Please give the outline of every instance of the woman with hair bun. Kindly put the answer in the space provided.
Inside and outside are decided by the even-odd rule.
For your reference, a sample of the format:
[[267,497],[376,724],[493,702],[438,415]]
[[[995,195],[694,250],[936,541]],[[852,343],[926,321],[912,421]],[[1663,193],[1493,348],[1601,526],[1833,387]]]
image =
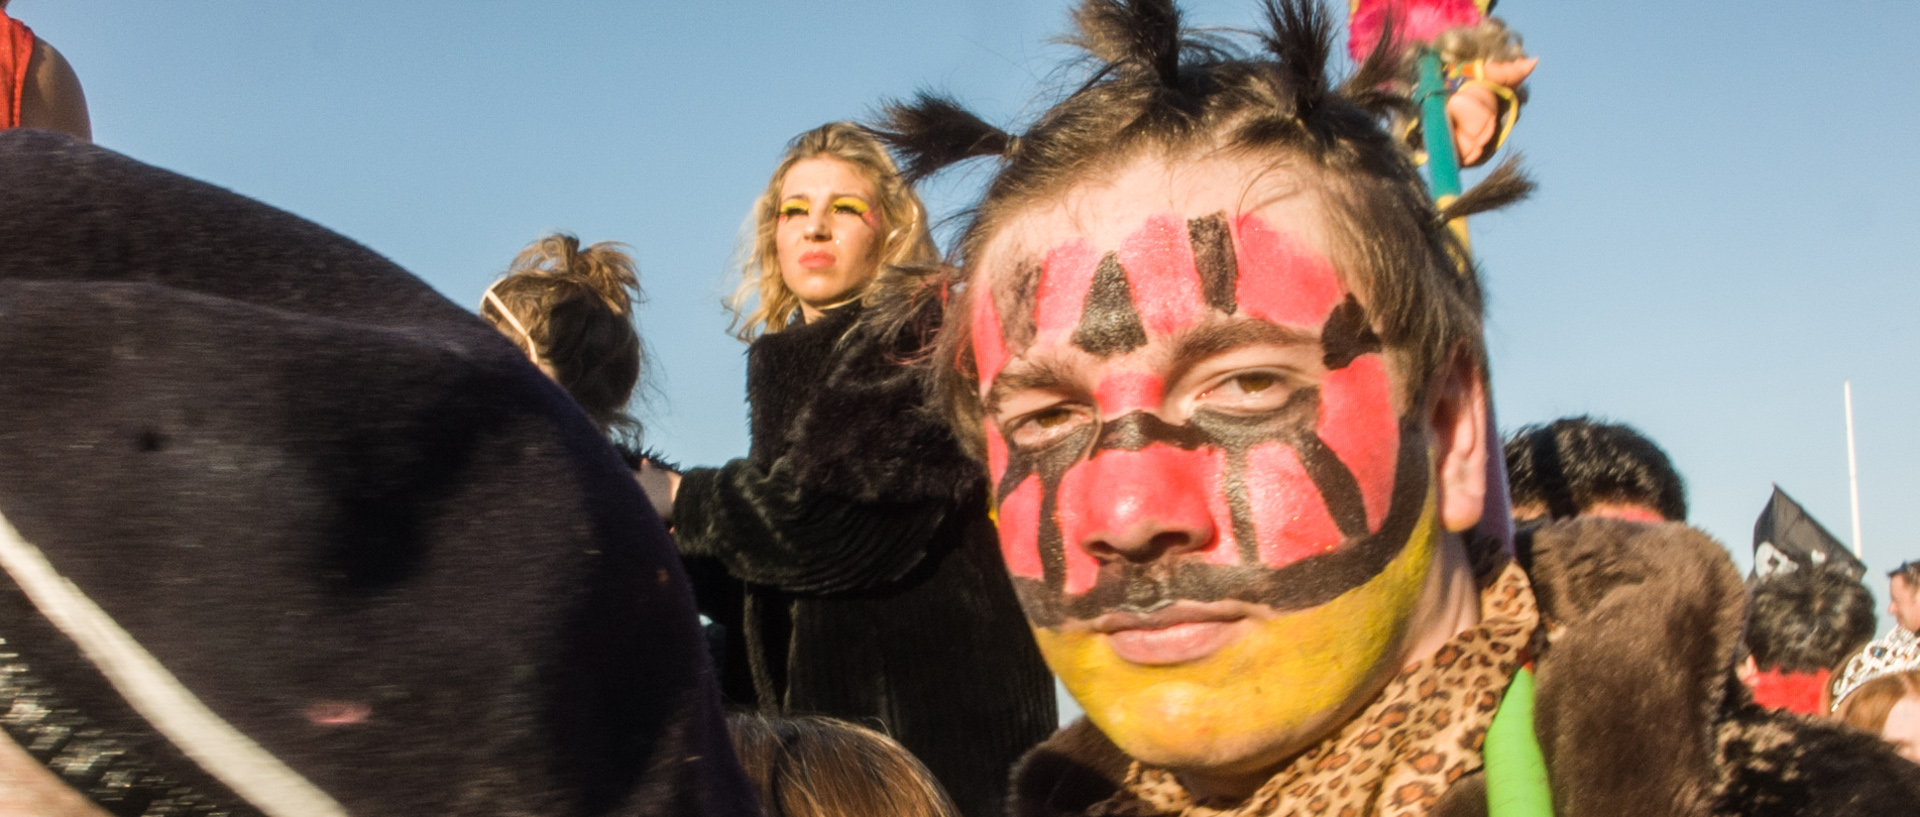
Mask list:
[[966,815],[999,814],[1008,770],[1020,753],[1052,732],[1057,720],[1050,679],[1034,646],[1003,568],[987,510],[985,482],[944,424],[924,408],[920,381],[906,363],[937,328],[937,301],[916,320],[880,325],[864,318],[881,283],[939,263],[921,204],[878,139],[856,124],[830,123],[796,137],[754,207],[755,228],[734,307],[736,333],[748,347],[751,453],[720,467],[641,477],[652,493],[671,496],[671,516],[684,555],[717,563],[732,580],[733,599],[713,582],[698,587],[704,612],[727,626],[731,640],[725,686],[730,697],[771,714],[821,714],[881,727],[927,764]]
[[643,300],[633,260],[620,243],[601,242],[582,249],[576,236],[555,232],[529,245],[516,256],[505,276],[486,289],[479,315],[522,348],[540,369],[560,384],[601,430],[621,443],[637,443],[641,433],[640,423],[625,410],[639,382],[647,352],[632,322],[632,306]]

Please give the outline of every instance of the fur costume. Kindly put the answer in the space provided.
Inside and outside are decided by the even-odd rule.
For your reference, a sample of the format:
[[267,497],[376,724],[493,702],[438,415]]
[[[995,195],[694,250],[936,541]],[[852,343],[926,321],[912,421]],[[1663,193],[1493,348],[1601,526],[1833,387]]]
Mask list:
[[1007,770],[1018,756],[1052,731],[1057,718],[1050,681],[1006,574],[986,511],[984,480],[941,421],[924,409],[919,382],[904,360],[920,339],[861,324],[862,307],[852,304],[756,340],[748,352],[752,442],[751,455],[718,468],[687,471],[674,506],[676,532],[685,555],[716,560],[744,584],[744,603],[738,612],[708,607],[708,615],[745,631],[734,647],[746,650],[753,692],[730,687],[737,699],[750,693],[765,710],[831,715],[883,728],[927,764],[968,816],[1000,814]]
[[[1558,817],[1667,814],[1694,817],[1809,817],[1816,815],[1911,813],[1920,801],[1920,770],[1878,739],[1837,724],[1766,711],[1752,702],[1731,670],[1745,620],[1745,589],[1722,547],[1696,530],[1677,524],[1652,526],[1602,519],[1576,519],[1543,527],[1521,542],[1521,560],[1532,582],[1547,637],[1536,640],[1536,733],[1547,762]],[[1013,814],[1026,817],[1077,815],[1112,795],[1131,761],[1084,719],[1068,727],[1023,759],[1016,771]],[[1484,777],[1476,771],[1455,783],[1430,813],[1449,817],[1487,814]]]
[[733,758],[688,591],[667,533],[606,441],[574,404],[507,339],[387,260],[324,228],[245,198],[49,131],[11,130],[0,137],[0,524],[0,727],[45,766],[116,815],[756,815],[751,786]]

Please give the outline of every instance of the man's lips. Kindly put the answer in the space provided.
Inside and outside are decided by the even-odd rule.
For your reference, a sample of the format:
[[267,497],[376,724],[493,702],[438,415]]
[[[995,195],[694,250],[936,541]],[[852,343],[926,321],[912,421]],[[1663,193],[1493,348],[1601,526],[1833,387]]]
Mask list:
[[1145,665],[1169,665],[1199,660],[1215,654],[1238,639],[1249,626],[1246,605],[1236,601],[1206,602],[1180,601],[1151,613],[1112,612],[1090,621],[1092,631],[1106,635],[1109,646],[1118,657],[1131,663]]
[[821,269],[833,266],[836,262],[836,258],[832,253],[824,251],[811,251],[800,255],[799,262],[800,266],[807,269]]

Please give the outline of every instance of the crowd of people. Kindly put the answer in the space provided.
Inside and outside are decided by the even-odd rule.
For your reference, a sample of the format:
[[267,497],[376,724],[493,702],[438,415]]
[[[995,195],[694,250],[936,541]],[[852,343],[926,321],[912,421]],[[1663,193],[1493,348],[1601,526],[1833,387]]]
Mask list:
[[[831,122],[792,138],[757,200],[732,315],[748,361],[751,449],[719,466],[687,467],[652,449],[630,407],[652,370],[635,318],[642,276],[625,246],[553,233],[530,242],[469,313],[364,247],[284,212],[93,146],[72,69],[0,10],[0,65],[11,102],[0,147],[0,569],[0,814],[1024,816],[1896,814],[1920,807],[1920,561],[1892,572],[1892,632],[1876,640],[1872,595],[1844,562],[1804,561],[1742,579],[1724,547],[1687,524],[1686,487],[1669,456],[1633,428],[1577,416],[1499,436],[1490,405],[1480,280],[1460,220],[1519,201],[1531,186],[1511,161],[1473,188],[1435,201],[1410,149],[1408,38],[1448,56],[1458,162],[1487,162],[1511,130],[1534,61],[1482,3],[1407,22],[1355,12],[1357,73],[1334,80],[1330,15],[1312,0],[1273,0],[1251,45],[1187,30],[1165,0],[1084,0],[1070,39],[1094,61],[1090,75],[1015,134],[936,94],[888,104],[872,122]],[[914,184],[971,158],[992,162],[992,177],[947,253],[936,247]],[[1057,729],[1055,677],[1086,715]]]

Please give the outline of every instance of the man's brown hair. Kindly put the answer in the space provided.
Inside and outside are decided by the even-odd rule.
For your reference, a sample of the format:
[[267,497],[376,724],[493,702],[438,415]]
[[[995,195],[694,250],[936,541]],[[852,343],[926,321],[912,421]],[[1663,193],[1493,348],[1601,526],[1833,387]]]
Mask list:
[[924,93],[912,102],[890,104],[876,130],[901,153],[908,177],[918,179],[965,158],[997,155],[1001,164],[961,235],[951,263],[911,294],[943,293],[946,314],[932,354],[932,390],[961,437],[977,454],[980,447],[980,406],[970,337],[972,300],[988,282],[969,285],[986,242],[1019,210],[1129,160],[1156,153],[1175,158],[1217,151],[1257,154],[1295,163],[1332,211],[1335,264],[1347,286],[1365,295],[1374,329],[1402,364],[1413,400],[1420,400],[1431,377],[1453,355],[1465,354],[1484,369],[1480,289],[1475,269],[1446,222],[1519,200],[1531,187],[1511,160],[1447,207],[1436,210],[1413,164],[1382,123],[1390,113],[1409,110],[1409,101],[1395,90],[1402,65],[1390,29],[1355,74],[1336,86],[1327,73],[1334,28],[1326,9],[1312,0],[1266,0],[1266,30],[1255,34],[1259,48],[1250,51],[1222,36],[1185,30],[1172,0],[1085,0],[1073,14],[1077,32],[1067,40],[1088,53],[1092,75],[1017,137],[988,124],[949,99]]

